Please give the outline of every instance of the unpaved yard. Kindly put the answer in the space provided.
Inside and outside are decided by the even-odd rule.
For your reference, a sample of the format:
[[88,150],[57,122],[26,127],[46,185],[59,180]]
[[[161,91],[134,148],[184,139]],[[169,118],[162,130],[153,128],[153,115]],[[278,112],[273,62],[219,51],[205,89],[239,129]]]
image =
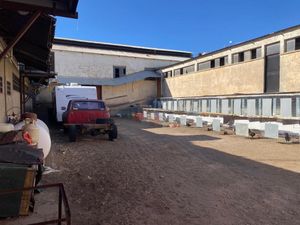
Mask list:
[[234,136],[225,136],[194,128],[167,128],[158,127],[152,124],[120,119],[116,121],[119,128],[119,139],[114,142],[109,142],[104,138],[87,136],[75,143],[68,143],[62,132],[54,130],[52,134],[53,142],[52,152],[47,159],[47,165],[61,171],[44,176],[43,183],[58,182],[63,182],[67,191],[74,225],[95,225],[99,224],[116,225],[126,224],[135,225],[147,224],[152,225],[169,225],[202,224],[224,225],[269,224],[287,225],[300,224],[300,145],[280,144],[273,140],[251,140]]

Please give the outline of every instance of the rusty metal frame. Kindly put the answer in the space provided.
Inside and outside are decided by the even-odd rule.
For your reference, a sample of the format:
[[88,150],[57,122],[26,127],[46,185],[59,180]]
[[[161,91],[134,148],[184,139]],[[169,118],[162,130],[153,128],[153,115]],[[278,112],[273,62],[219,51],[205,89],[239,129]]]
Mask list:
[[[32,190],[43,189],[54,188],[58,188],[59,193],[58,202],[58,218],[52,220],[40,222],[32,224],[27,224],[30,225],[44,225],[57,223],[57,225],[62,225],[63,223],[67,225],[71,225],[71,214],[69,205],[68,201],[63,184],[61,183],[56,183],[54,184],[41,185],[39,186],[26,188],[16,189],[6,190],[2,190],[0,191],[0,195],[5,195],[20,192]],[[65,215],[63,218],[62,207],[63,205],[64,207]]]
[[42,12],[43,11],[36,11],[30,18],[22,28],[12,41],[6,47],[0,55],[0,61],[4,58],[9,51],[15,46],[26,33],[31,27],[37,19],[41,16]]

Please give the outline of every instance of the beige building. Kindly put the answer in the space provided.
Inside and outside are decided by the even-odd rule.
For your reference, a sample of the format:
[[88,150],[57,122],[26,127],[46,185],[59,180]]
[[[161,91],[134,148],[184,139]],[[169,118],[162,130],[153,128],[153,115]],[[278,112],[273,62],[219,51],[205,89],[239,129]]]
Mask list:
[[161,69],[165,76],[163,87],[163,95],[166,97],[184,97],[207,96],[232,95],[245,94],[280,93],[300,92],[300,26],[295,26],[261,37],[222,49],[170,66]]
[[[103,100],[111,107],[117,108],[137,103],[145,103],[150,102],[157,97],[161,95],[161,73],[156,71],[160,68],[180,62],[191,58],[191,52],[152,48],[97,42],[68,39],[56,38],[52,50],[54,55],[55,67],[55,71],[57,74],[57,83],[61,84],[76,83],[80,85],[88,85],[97,87],[98,98]],[[44,92],[40,97],[40,102],[50,101],[51,89],[47,88],[48,98]]]

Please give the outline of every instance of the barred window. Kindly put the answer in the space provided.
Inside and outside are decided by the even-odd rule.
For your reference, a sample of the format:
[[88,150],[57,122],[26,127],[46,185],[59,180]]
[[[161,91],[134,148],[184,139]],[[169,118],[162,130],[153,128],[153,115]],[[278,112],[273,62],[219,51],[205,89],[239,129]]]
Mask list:
[[11,95],[11,82],[7,81],[7,95]]
[[13,90],[14,90],[19,92],[20,90],[20,86],[19,79],[14,73],[13,75]]

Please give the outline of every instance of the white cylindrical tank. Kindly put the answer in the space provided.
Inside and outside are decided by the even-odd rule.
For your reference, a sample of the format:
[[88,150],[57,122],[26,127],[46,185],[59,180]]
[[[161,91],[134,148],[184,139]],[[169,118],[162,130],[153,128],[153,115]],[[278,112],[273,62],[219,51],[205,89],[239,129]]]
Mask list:
[[[43,149],[44,157],[45,158],[46,158],[50,151],[51,147],[51,140],[49,130],[47,126],[43,121],[39,120],[38,120],[36,124],[39,130],[39,134],[38,147],[39,148]],[[25,123],[24,121],[21,122],[15,125],[15,130],[21,130]]]

